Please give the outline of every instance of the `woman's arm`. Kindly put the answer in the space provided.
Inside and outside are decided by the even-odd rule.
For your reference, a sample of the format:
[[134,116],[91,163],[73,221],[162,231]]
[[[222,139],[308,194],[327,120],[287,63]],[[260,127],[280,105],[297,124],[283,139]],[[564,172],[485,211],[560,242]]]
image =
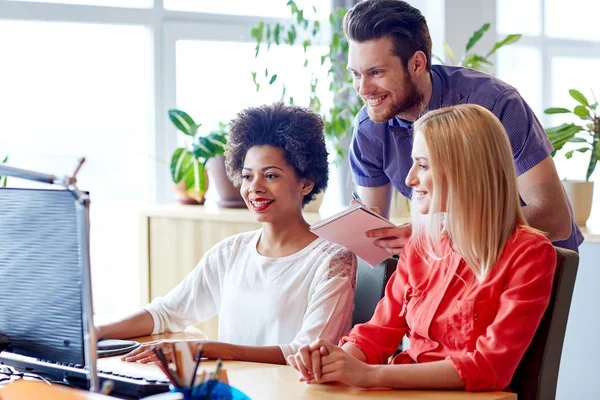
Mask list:
[[372,369],[370,374],[368,374],[368,381],[366,387],[384,387],[400,389],[465,389],[465,384],[456,370],[448,360],[439,361],[417,364],[379,365],[371,365]]
[[184,342],[188,344],[191,354],[195,355],[198,354],[198,346],[203,345],[202,357],[213,359],[231,360],[277,364],[285,364],[285,359],[282,351],[279,346],[250,346],[238,345],[220,342],[199,340],[160,340],[158,341],[145,343],[136,349],[122,357],[123,360],[129,362],[139,362],[143,364],[158,361],[153,351],[154,348],[162,348],[168,360],[171,360],[171,343],[176,342]]
[[99,326],[96,333],[97,339],[127,339],[135,337],[146,336],[152,334],[154,326],[153,318],[149,312],[143,309],[125,318],[113,323]]
[[287,364],[280,346],[252,346],[238,345],[220,342],[204,342],[203,356],[212,359],[232,360],[254,362],[277,364]]

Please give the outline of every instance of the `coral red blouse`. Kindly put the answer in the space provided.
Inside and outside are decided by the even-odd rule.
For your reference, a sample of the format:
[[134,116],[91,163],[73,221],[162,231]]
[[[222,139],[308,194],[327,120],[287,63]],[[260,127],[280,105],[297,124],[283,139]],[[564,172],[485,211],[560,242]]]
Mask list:
[[421,363],[449,359],[465,383],[466,390],[475,391],[502,390],[508,386],[523,355],[530,343],[549,302],[556,262],[556,250],[545,237],[523,228],[517,228],[508,240],[498,261],[484,281],[480,283],[461,257],[451,249],[448,239],[442,239],[442,252],[449,255],[442,260],[428,259],[428,263],[417,253],[413,242],[409,241],[401,254],[397,270],[387,284],[385,296],[379,303],[371,320],[356,326],[341,340],[340,345],[347,342],[353,343],[365,353],[369,364],[383,364],[394,353],[405,333],[410,341],[410,347],[394,358],[391,363]]

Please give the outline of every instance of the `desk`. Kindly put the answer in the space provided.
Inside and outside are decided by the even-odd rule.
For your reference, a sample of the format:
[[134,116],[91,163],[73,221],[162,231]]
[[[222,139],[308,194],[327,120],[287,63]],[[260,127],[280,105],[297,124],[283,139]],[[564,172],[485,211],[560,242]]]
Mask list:
[[[517,400],[516,394],[503,392],[493,392],[479,393],[459,391],[407,391],[385,390],[366,390],[339,385],[309,385],[299,382],[297,372],[289,366],[233,361],[226,361],[222,364],[227,371],[230,384],[240,390],[254,400],[296,399],[309,400],[313,399],[317,400],[334,398],[343,400],[396,399],[447,400]],[[49,386],[42,382],[24,381],[17,381],[0,389],[0,400],[52,399],[83,400],[107,400],[112,398],[58,386]],[[157,366],[123,362],[117,357],[98,359],[98,368],[134,372],[141,375],[165,378]],[[203,361],[200,370],[214,371],[215,361]],[[137,339],[141,341],[148,340],[155,340],[166,336],[154,335],[153,337]]]

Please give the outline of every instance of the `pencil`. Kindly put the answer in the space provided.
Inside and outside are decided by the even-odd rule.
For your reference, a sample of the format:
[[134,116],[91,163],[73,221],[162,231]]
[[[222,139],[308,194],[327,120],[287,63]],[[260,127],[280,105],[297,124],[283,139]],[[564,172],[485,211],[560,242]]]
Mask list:
[[190,386],[191,387],[193,388],[196,377],[197,371],[199,367],[201,360],[203,350],[203,346],[201,343],[198,348],[197,354],[196,357],[196,363],[194,369]]
[[181,387],[181,383],[175,376],[170,368],[162,351],[160,348],[153,348],[153,351],[159,360],[157,364],[160,369],[173,384],[173,385],[177,387]]

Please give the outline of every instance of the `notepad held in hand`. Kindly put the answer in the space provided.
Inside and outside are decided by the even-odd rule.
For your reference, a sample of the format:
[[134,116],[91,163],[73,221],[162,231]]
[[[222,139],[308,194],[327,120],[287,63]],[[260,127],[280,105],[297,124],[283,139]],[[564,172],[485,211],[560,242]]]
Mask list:
[[350,207],[315,224],[311,225],[310,230],[317,235],[330,241],[344,246],[373,267],[390,257],[390,253],[373,244],[378,239],[365,237],[366,232],[373,229],[395,227],[394,224],[363,205],[359,204]]

